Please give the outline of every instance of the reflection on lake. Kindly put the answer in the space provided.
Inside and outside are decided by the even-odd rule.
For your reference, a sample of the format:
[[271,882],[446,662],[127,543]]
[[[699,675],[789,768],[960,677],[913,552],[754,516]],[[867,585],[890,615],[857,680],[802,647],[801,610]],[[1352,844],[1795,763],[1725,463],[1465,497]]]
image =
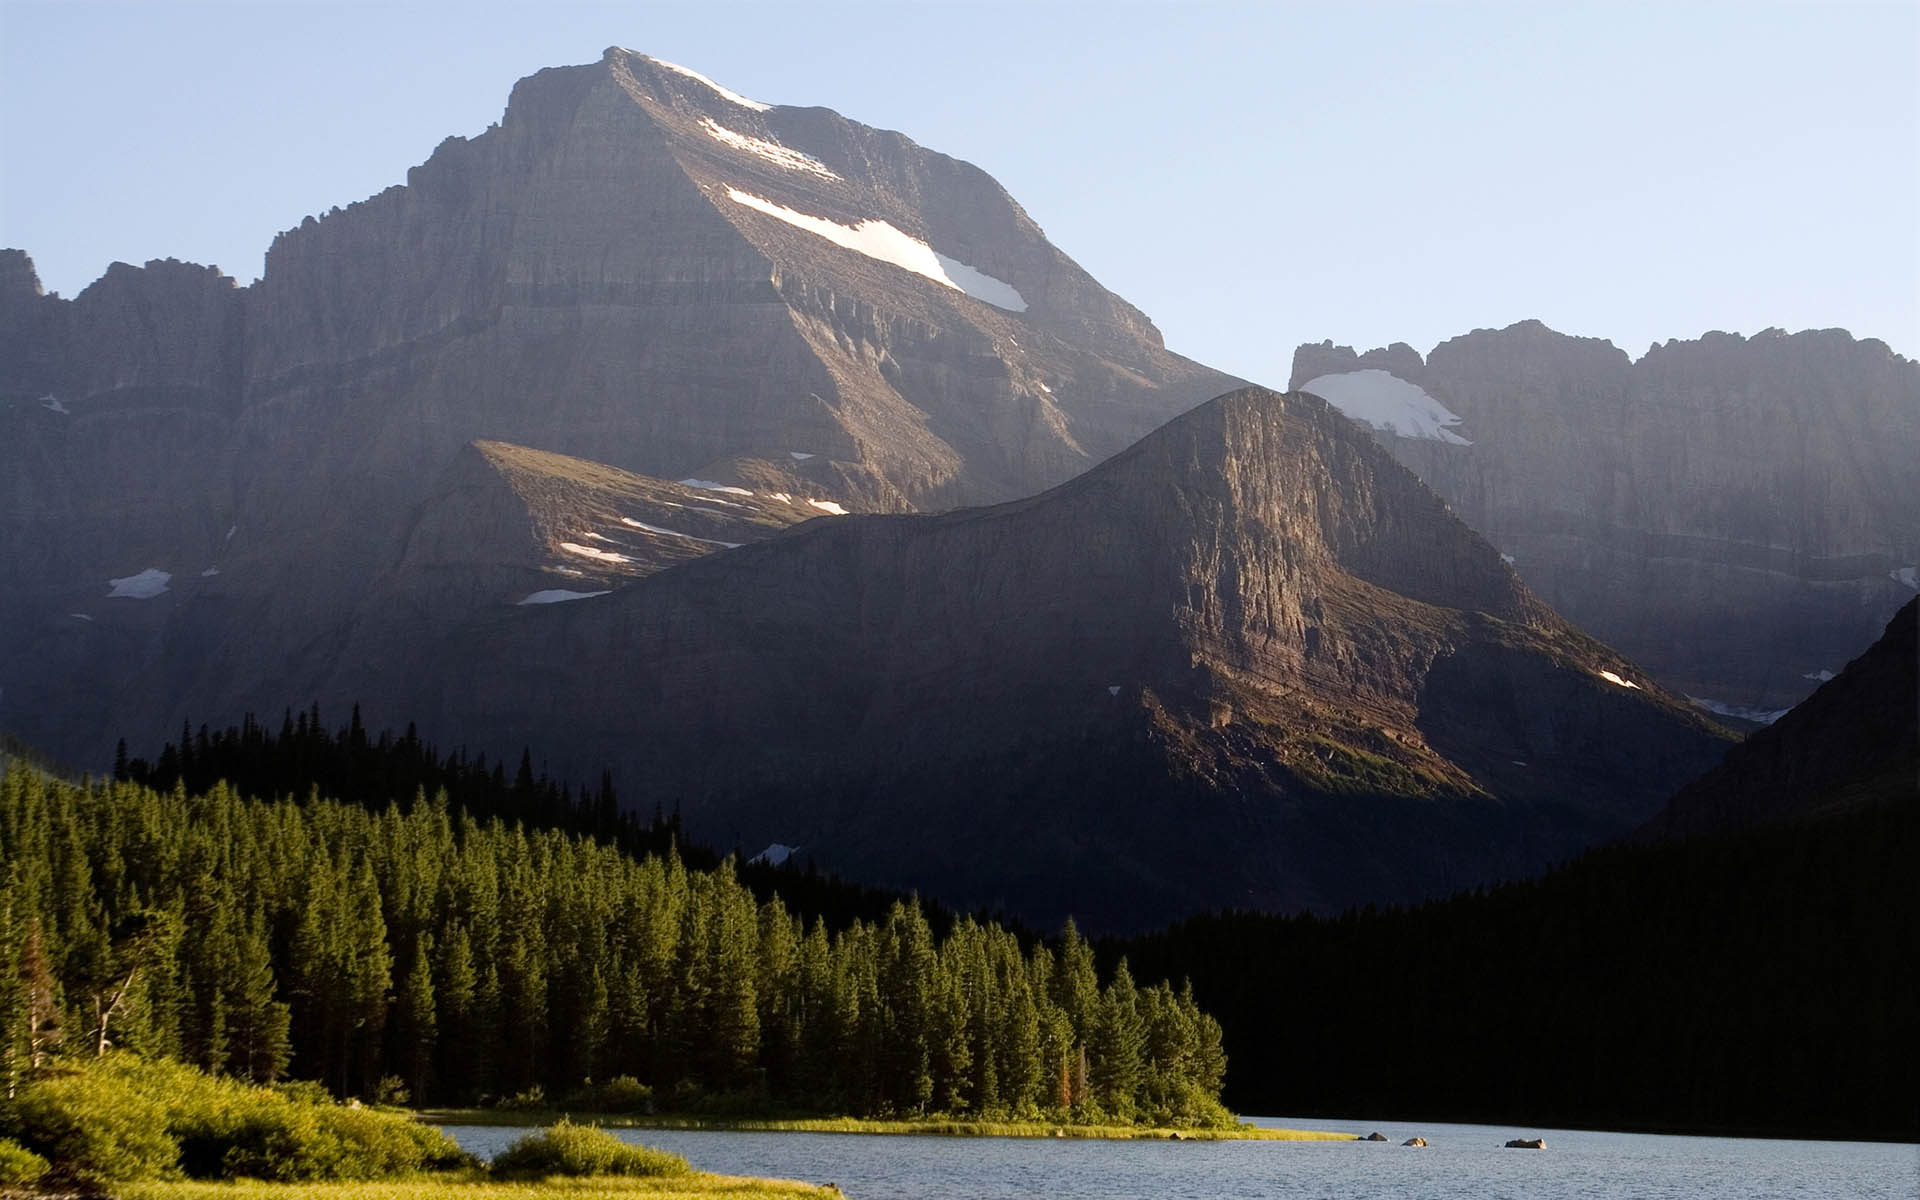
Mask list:
[[[706,1172],[837,1183],[852,1200],[1023,1200],[1038,1196],[1078,1200],[1212,1200],[1224,1197],[1416,1197],[1434,1200],[1538,1200],[1667,1197],[1701,1200],[1831,1197],[1853,1200],[1911,1200],[1920,1193],[1920,1147],[1894,1144],[1689,1137],[1466,1125],[1381,1123],[1345,1118],[1255,1118],[1256,1125],[1385,1133],[1385,1143],[1315,1142],[1191,1142],[919,1137],[884,1135],[617,1130],[622,1138],[675,1151]],[[513,1128],[450,1125],[446,1130],[469,1150],[490,1157],[526,1131]],[[1544,1152],[1504,1149],[1508,1138],[1539,1136],[1547,1140]],[[1417,1134],[1431,1143],[1424,1150],[1399,1145]]]

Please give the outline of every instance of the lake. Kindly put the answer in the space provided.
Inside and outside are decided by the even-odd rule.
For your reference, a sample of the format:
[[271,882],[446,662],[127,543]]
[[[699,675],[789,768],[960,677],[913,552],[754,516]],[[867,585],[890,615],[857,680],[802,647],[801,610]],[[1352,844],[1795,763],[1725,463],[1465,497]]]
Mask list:
[[[1417,1197],[1426,1200],[1577,1200],[1673,1197],[1689,1200],[1832,1197],[1850,1200],[1911,1200],[1920,1193],[1920,1147],[1900,1144],[1693,1137],[1470,1125],[1382,1123],[1347,1118],[1250,1118],[1251,1123],[1276,1127],[1383,1132],[1389,1142],[1191,1142],[919,1137],[884,1135],[617,1130],[622,1138],[679,1152],[701,1171],[837,1183],[852,1200],[1131,1200],[1213,1200],[1226,1197]],[[472,1152],[490,1157],[526,1131],[512,1128],[449,1125],[447,1132]],[[1514,1137],[1545,1137],[1545,1151],[1506,1149],[1502,1143]],[[1398,1143],[1417,1134],[1428,1139],[1429,1148],[1405,1148]]]

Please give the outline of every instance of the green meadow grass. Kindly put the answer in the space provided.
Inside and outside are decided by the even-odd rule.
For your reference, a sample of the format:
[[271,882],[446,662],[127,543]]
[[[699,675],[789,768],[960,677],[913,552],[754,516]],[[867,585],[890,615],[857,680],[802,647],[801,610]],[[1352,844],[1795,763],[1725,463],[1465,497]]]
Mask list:
[[[1225,1128],[1174,1129],[1137,1126],[1063,1124],[1046,1122],[982,1121],[948,1118],[881,1120],[855,1118],[755,1119],[665,1115],[650,1116],[593,1114],[582,1119],[610,1128],[760,1132],[794,1132],[974,1137],[1057,1137],[1110,1140],[1199,1140],[1352,1141],[1355,1135],[1349,1132],[1309,1131],[1262,1128],[1244,1124]],[[564,1114],[556,1112],[506,1112],[488,1109],[426,1110],[418,1115],[429,1123],[453,1125],[535,1126],[552,1124]]]

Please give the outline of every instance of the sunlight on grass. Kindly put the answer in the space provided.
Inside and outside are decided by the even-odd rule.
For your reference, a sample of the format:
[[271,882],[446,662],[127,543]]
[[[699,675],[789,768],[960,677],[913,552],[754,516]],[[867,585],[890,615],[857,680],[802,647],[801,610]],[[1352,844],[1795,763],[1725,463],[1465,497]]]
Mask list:
[[[592,1122],[608,1128],[753,1132],[792,1132],[849,1134],[1037,1138],[1058,1137],[1107,1140],[1202,1140],[1351,1141],[1356,1136],[1350,1132],[1288,1130],[1242,1125],[1219,1128],[1163,1128],[1140,1126],[1082,1125],[1045,1122],[981,1121],[938,1117],[913,1120],[882,1120],[855,1118],[750,1119],[666,1115],[652,1116],[615,1116],[595,1114]],[[557,1113],[504,1112],[488,1109],[430,1111],[419,1114],[424,1121],[448,1125],[521,1126],[547,1125],[560,1117]]]
[[479,1171],[450,1174],[423,1175],[384,1181],[281,1184],[250,1180],[226,1182],[156,1181],[117,1184],[114,1195],[121,1200],[604,1200],[701,1200],[712,1197],[746,1200],[838,1197],[838,1191],[797,1182],[724,1176],[697,1173],[669,1178],[592,1177],[494,1183]]

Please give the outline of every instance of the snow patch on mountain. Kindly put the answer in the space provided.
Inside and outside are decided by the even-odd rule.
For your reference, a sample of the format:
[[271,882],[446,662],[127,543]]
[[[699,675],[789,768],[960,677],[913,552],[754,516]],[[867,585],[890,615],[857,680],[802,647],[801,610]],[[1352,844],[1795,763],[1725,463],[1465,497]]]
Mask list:
[[111,590],[107,598],[151,599],[168,591],[172,573],[155,568],[148,568],[138,573],[125,577],[109,579]]
[[843,506],[836,502],[823,500],[810,499],[805,503],[823,512],[833,515],[848,515],[848,511]]
[[750,864],[764,864],[774,866],[779,866],[800,850],[799,846],[790,846],[776,842],[770,844],[766,849],[749,860]]
[[718,546],[726,549],[738,548],[741,544],[700,537],[682,532],[655,526],[624,517],[621,522],[627,526],[653,534],[679,538],[699,543]]
[[1889,572],[1889,578],[1912,589],[1920,590],[1920,566],[1908,566]]
[[812,233],[842,247],[920,275],[1005,310],[1023,313],[1029,305],[1014,287],[936,251],[926,243],[907,234],[883,220],[866,220],[850,226],[799,212],[729,186],[727,194],[735,202]]
[[721,85],[702,74],[689,68],[650,56],[641,55],[657,66],[703,84],[724,99],[738,106],[757,112],[770,111],[773,106],[747,98]]
[[70,410],[55,396],[51,394],[46,394],[39,399],[42,407],[57,414],[70,415]]
[[788,451],[790,457],[796,461],[804,461],[815,457],[815,454],[806,452],[794,451]]
[[610,594],[610,590],[580,591],[565,589],[545,589],[530,594],[516,603],[520,606],[550,604],[600,596]]
[[1302,385],[1299,390],[1320,396],[1345,415],[1375,429],[1406,438],[1433,440],[1456,445],[1473,444],[1451,429],[1462,420],[1421,388],[1405,381],[1382,369],[1368,369],[1359,371],[1322,375]]
[[693,478],[686,478],[678,481],[681,485],[696,489],[716,491],[744,496],[753,496],[753,492],[747,489],[712,481]]
[[810,173],[825,179],[838,180],[842,178],[815,158],[777,143],[731,130],[710,118],[702,118],[701,128],[716,140],[733,148],[753,155],[783,168]]
[[571,553],[601,561],[615,563],[630,563],[634,561],[628,556],[614,552],[606,551],[572,542],[561,542],[560,548]]
[[1610,670],[1602,670],[1599,674],[1604,680],[1625,688],[1639,690],[1639,685],[1630,681]]
[[1698,697],[1689,697],[1690,701],[1697,706],[1717,715],[1734,718],[1765,725],[1770,725],[1786,715],[1792,709],[1761,710]]
[[1809,680],[1822,683],[1832,680],[1835,676],[1834,672],[1828,669],[1822,669],[1817,671],[1804,674],[1803,678]]

